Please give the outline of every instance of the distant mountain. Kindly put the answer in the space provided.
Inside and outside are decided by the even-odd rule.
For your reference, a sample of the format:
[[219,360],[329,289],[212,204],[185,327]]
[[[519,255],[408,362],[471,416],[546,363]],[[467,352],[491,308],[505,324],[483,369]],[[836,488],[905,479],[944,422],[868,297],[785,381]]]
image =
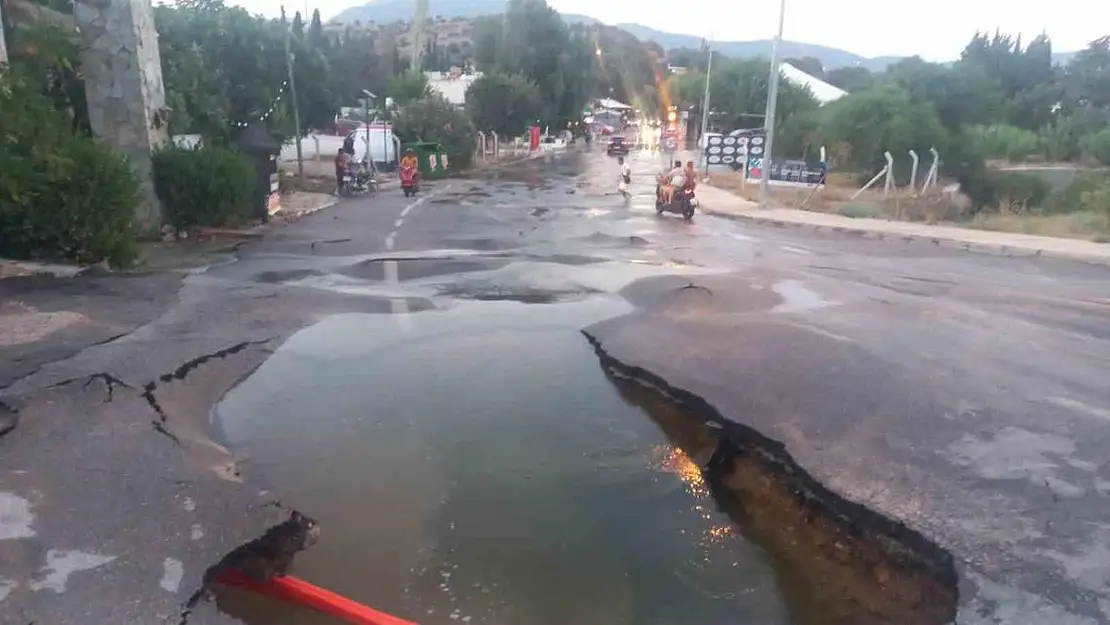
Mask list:
[[[865,57],[838,48],[783,40],[781,50],[782,58],[810,56],[819,59],[827,70],[858,65],[873,71],[881,71],[902,58],[897,56]],[[375,0],[366,4],[348,8],[328,21],[343,23],[365,22],[388,23],[412,19],[413,0]],[[429,4],[430,17],[455,18],[472,18],[504,12],[505,0],[436,0]],[[700,37],[661,31],[634,23],[622,23],[614,25],[645,41],[654,41],[666,49],[699,47],[702,41]],[[714,42],[714,49],[732,57],[770,56],[772,40]],[[585,15],[563,14],[563,18],[570,23],[596,23],[596,19]],[[1058,53],[1053,58],[1059,63],[1066,63],[1074,53]]]

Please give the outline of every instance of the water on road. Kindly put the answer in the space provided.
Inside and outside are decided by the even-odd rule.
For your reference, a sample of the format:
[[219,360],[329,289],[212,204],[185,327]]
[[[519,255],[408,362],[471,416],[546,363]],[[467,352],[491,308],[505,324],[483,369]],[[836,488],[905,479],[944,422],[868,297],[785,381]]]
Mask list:
[[[579,327],[626,311],[619,299],[601,297],[574,303],[539,306],[508,302],[471,302],[447,311],[412,314],[403,326],[391,315],[337,315],[295,335],[254,375],[227,397],[217,410],[218,425],[253,477],[275,488],[287,504],[311,512],[323,524],[320,544],[297,557],[295,574],[377,608],[422,623],[481,623],[522,625],[791,623],[767,556],[744,538],[713,500],[695,463],[633,398],[608,379]],[[326,623],[325,617],[239,596],[223,602],[224,609],[250,623]],[[700,426],[691,421],[687,426],[696,439]]]

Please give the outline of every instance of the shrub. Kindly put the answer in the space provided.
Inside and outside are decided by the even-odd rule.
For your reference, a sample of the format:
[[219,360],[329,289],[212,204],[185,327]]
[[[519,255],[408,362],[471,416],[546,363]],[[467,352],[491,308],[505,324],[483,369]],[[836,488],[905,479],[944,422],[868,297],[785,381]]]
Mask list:
[[1105,166],[1110,166],[1110,126],[1096,133],[1084,136],[1080,141],[1081,150],[1084,156]]
[[163,204],[167,223],[179,229],[201,226],[224,226],[240,223],[250,218],[257,171],[250,159],[234,149],[218,146],[187,149],[169,146],[155,153],[153,160],[155,188]]
[[470,165],[477,146],[475,128],[467,115],[440,96],[436,95],[413,102],[398,113],[394,121],[394,130],[402,142],[429,141],[440,143],[447,152],[451,169],[464,169]]
[[983,153],[987,158],[1004,159],[1014,162],[1023,162],[1037,156],[1043,152],[1042,139],[1035,133],[1025,129],[1007,125],[976,126],[972,130],[973,136],[980,146]]
[[0,74],[0,189],[0,248],[5,256],[33,259],[70,259],[84,264],[105,260],[115,266],[127,266],[134,261],[136,250],[134,216],[140,200],[139,182],[127,159],[94,139],[74,132],[71,118],[54,107],[49,99],[14,72]]
[[1110,217],[1110,181],[1105,181],[1100,185],[1083,192],[1080,199],[1080,210]]
[[1044,179],[1037,175],[1018,171],[1002,171],[1000,172],[992,172],[990,178],[997,200],[1012,206],[1016,205],[1024,209],[1043,206],[1051,190],[1050,186]]
[[[1088,210],[1084,198],[1087,194],[1104,189],[1110,189],[1110,173],[1096,171],[1085,171],[1078,174],[1071,183],[1053,193],[1050,197],[1046,207],[1050,212],[1064,213]],[[1098,196],[1087,196],[1091,198]]]

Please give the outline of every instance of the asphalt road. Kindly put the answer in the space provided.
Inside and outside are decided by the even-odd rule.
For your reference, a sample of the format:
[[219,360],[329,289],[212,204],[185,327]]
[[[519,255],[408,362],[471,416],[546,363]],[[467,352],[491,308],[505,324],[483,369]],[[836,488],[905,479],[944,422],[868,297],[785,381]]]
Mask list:
[[[1110,623],[1110,507],[1110,269],[1076,263],[975,255],[919,241],[870,241],[847,235],[801,233],[698,215],[692,223],[653,214],[654,156],[633,156],[635,197],[627,204],[616,192],[616,163],[598,154],[569,153],[429,185],[414,202],[393,191],[348,201],[272,231],[204,271],[0,280],[0,432],[19,415],[18,424],[0,438],[0,607],[5,623],[174,623],[205,568],[273,523],[281,511],[264,503],[281,497],[239,472],[236,456],[214,439],[208,417],[215,403],[297,331],[340,312],[392,314],[403,336],[409,315],[474,302],[505,301],[537,306],[615,296],[626,300],[632,311],[584,328],[608,355],[706,399],[721,413],[785,444],[800,466],[843,497],[904,523],[952,552],[961,575],[961,623]],[[229,618],[203,605],[189,623],[228,623]]]

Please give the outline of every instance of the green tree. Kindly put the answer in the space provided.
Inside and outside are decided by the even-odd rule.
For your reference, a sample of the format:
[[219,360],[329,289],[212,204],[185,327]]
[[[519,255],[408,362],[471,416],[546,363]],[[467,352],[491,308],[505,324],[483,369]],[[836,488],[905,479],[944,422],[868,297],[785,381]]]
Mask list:
[[689,48],[685,47],[672,49],[667,52],[667,60],[668,64],[678,67],[683,67],[690,71],[700,72],[704,73],[708,67],[709,51],[708,45],[704,40],[699,48]]
[[658,82],[665,70],[659,61],[665,58],[665,53],[648,42],[643,42],[628,32],[612,26],[598,24],[593,26],[593,37],[596,42],[596,56],[598,67],[597,93],[627,103],[634,103],[642,110],[658,111],[660,107],[658,100]]
[[1086,49],[1078,53],[1067,66],[1064,79],[1066,99],[1069,109],[1087,108],[1110,108],[1110,36],[1105,36],[1090,43]]
[[556,127],[579,116],[595,77],[594,48],[582,29],[569,29],[559,15],[542,0],[510,0],[503,17],[492,17],[476,20],[473,34],[475,62],[482,71],[523,75],[535,83],[547,108],[544,117]]
[[867,89],[875,85],[877,80],[875,75],[865,67],[854,66],[839,68],[827,72],[825,80],[831,84],[849,93],[853,93]]
[[407,71],[395,76],[390,82],[387,92],[397,106],[402,107],[414,102],[432,96],[432,91],[426,76],[421,72]]
[[857,171],[878,171],[885,163],[884,152],[888,151],[901,157],[911,149],[923,154],[933,147],[943,151],[949,142],[949,136],[932,104],[915,98],[910,92],[896,85],[886,85],[842,98],[826,106],[820,137],[826,145],[844,143],[852,146],[850,166]]
[[300,11],[297,11],[293,17],[291,29],[293,37],[300,41],[304,41],[305,31],[303,19]]
[[[766,108],[768,88],[768,60],[758,57],[746,59],[736,59],[722,58],[719,64],[715,61],[711,82],[711,107],[721,114],[713,120],[729,129],[761,127],[763,123],[762,114]],[[817,109],[818,104],[808,89],[782,79],[780,83],[775,124],[780,125],[786,119],[794,115]]]
[[484,131],[492,130],[504,137],[520,135],[528,125],[543,113],[544,107],[538,87],[528,79],[519,75],[505,74],[494,72],[476,79],[468,88],[466,94],[466,109],[477,128]]
[[330,41],[324,32],[319,9],[314,9],[312,15],[308,33],[308,45],[314,49],[321,50],[326,50],[330,48]]
[[810,56],[795,58],[787,58],[785,62],[807,74],[821,80],[827,80],[827,75],[822,62],[817,58]]
[[393,127],[399,139],[406,143],[418,141],[429,141],[441,143],[448,155],[450,167],[454,169],[461,169],[470,165],[477,146],[475,127],[465,113],[461,111],[438,94],[412,102],[398,112],[393,121]]

